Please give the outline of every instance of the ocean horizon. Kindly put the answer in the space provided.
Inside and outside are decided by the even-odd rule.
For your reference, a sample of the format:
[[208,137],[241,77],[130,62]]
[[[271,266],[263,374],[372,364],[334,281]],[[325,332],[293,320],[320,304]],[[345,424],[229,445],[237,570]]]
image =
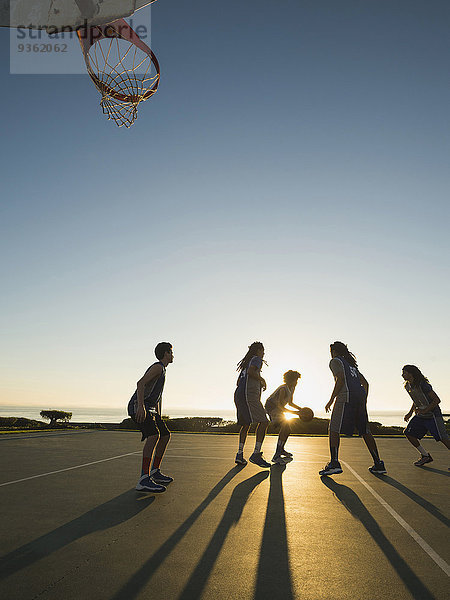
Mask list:
[[[119,423],[128,417],[125,408],[81,407],[71,409],[67,407],[65,408],[55,408],[55,410],[66,410],[72,413],[71,423]],[[165,414],[172,418],[189,417],[220,417],[227,421],[236,421],[234,408],[226,409],[213,409],[209,410],[203,409],[193,410],[189,410],[178,408],[168,408],[163,410],[163,414]],[[5,417],[23,417],[38,420],[43,420],[39,413],[41,410],[50,409],[48,407],[5,405],[0,405],[0,416]],[[386,426],[404,426],[404,422],[403,417],[406,411],[371,411],[369,414],[369,420],[378,422]],[[328,415],[323,411],[317,411],[314,416],[321,418],[329,418],[329,413]]]

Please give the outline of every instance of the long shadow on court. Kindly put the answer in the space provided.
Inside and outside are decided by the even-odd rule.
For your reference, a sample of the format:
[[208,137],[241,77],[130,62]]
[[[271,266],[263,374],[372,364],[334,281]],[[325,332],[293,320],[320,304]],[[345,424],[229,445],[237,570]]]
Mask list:
[[269,473],[265,471],[257,474],[242,482],[235,487],[229,501],[222,518],[218,526],[201,558],[180,595],[178,600],[189,600],[200,598],[213,568],[227,537],[230,530],[239,520],[241,516],[245,505],[249,497],[253,491],[262,481],[268,477]]
[[450,520],[446,516],[442,514],[438,508],[427,500],[423,498],[398,481],[389,476],[385,475],[377,476],[379,480],[390,485],[398,490],[407,496],[430,513],[431,515],[439,520],[447,526],[450,526]]
[[212,489],[207,496],[198,506],[194,511],[176,530],[152,555],[136,573],[110,600],[130,600],[138,595],[142,589],[151,578],[154,573],[185,535],[208,506],[226,486],[242,469],[242,467],[236,466],[231,469]]
[[450,473],[447,469],[447,471],[433,467],[428,466],[430,465],[425,465],[418,468],[424,471],[428,471],[439,474],[443,475],[446,477],[450,477]]
[[435,600],[435,597],[403,559],[381,530],[377,522],[370,513],[358,496],[353,490],[346,486],[339,484],[329,477],[322,477],[322,481],[336,496],[348,511],[361,522],[376,543],[389,561],[409,591],[413,599],[418,600]]
[[129,520],[148,507],[154,500],[154,496],[148,496],[137,500],[135,490],[129,490],[124,493],[58,528],[30,542],[2,557],[0,563],[0,578],[8,576],[31,565],[79,539],[96,531],[108,529]]
[[287,466],[273,465],[270,472],[270,487],[263,534],[260,553],[254,597],[255,600],[266,598],[285,600],[294,600],[295,596],[293,591],[291,574],[289,562],[289,555],[283,492],[282,483],[282,475]]

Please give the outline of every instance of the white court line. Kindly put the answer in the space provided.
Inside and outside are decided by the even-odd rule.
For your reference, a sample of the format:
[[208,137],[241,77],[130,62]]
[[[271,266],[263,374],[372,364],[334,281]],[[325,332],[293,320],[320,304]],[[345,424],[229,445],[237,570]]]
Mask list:
[[349,464],[342,460],[341,461],[359,481],[373,496],[391,515],[403,528],[421,547],[429,556],[444,572],[448,576],[450,576],[450,565],[435,552],[427,543],[392,507],[368,484],[352,469]]
[[25,439],[39,439],[43,438],[74,435],[92,433],[96,433],[93,431],[71,431],[69,432],[48,432],[46,433],[36,432],[36,435],[32,435],[33,431],[30,434],[24,435],[12,433],[5,433],[0,436],[0,441],[7,441]]
[[[450,576],[450,565],[436,553],[414,529],[367,483],[356,472],[349,464],[342,460],[341,461],[357,479],[373,496],[391,515],[399,524],[419,545],[429,556],[444,572],[448,576]],[[58,470],[0,484],[1,487],[46,476],[97,464],[132,455],[141,454],[141,450],[121,455]],[[168,453],[165,458],[191,458],[222,460],[230,461],[230,457],[218,457],[191,455],[172,455]],[[309,463],[312,461],[294,461]]]
[[[20,479],[2,483],[0,483],[0,487],[22,482],[29,480],[76,469],[96,464],[113,460],[120,458],[137,454],[141,454],[141,451],[140,451],[130,453],[87,463],[53,471],[32,476]],[[173,455],[168,452],[165,456],[165,458],[177,458],[190,459],[195,458],[213,460],[225,460],[231,462],[230,457],[216,457],[210,456],[188,455],[185,454],[181,455]],[[295,461],[300,462],[310,463],[312,461]],[[184,448],[177,448],[176,450],[180,450]]]
[[0,484],[0,487],[9,485],[29,480],[46,476],[76,469],[88,466],[95,464],[106,462],[112,460],[123,457],[137,454],[141,454],[142,451],[125,454],[96,461],[66,468],[32,476]]

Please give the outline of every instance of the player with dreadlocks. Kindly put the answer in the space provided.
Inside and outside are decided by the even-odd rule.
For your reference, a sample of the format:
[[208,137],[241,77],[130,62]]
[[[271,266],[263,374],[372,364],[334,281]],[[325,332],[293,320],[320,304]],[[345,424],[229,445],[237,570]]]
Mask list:
[[[436,441],[440,441],[450,450],[450,439],[446,429],[441,410],[439,406],[440,402],[440,398],[433,389],[430,383],[417,366],[413,365],[405,365],[402,370],[402,376],[405,381],[405,388],[412,400],[412,404],[411,408],[404,418],[409,423],[404,432],[407,438],[422,456],[413,464],[420,467],[433,461],[430,453],[425,450],[421,443],[422,438],[428,432],[433,436]],[[411,417],[415,412],[415,416]]]
[[251,423],[257,423],[255,449],[249,460],[260,467],[267,468],[271,466],[263,457],[261,449],[268,424],[268,419],[260,399],[262,390],[266,390],[266,383],[260,374],[263,363],[268,364],[263,360],[264,354],[264,345],[260,342],[253,342],[249,347],[247,353],[237,366],[239,373],[234,399],[237,411],[237,421],[241,425],[239,437],[239,446],[235,461],[238,465],[244,465],[248,463],[242,454]]
[[330,350],[332,358],[329,365],[335,380],[335,384],[329,401],[324,408],[328,413],[334,404],[329,425],[329,438],[331,461],[318,473],[322,476],[342,473],[342,469],[338,459],[338,453],[341,433],[347,435],[353,435],[355,428],[363,439],[374,461],[374,465],[368,469],[375,474],[385,474],[386,470],[383,462],[380,458],[375,440],[369,428],[367,409],[367,398],[369,385],[363,375],[359,372],[356,358],[348,349],[344,343],[337,341],[330,345]]

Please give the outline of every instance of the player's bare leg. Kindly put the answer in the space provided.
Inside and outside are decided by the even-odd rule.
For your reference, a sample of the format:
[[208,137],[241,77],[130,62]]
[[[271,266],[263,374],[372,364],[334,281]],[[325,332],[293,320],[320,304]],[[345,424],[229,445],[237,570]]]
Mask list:
[[430,453],[426,451],[422,445],[419,439],[407,433],[405,435],[408,440],[421,455],[420,459],[414,462],[414,466],[423,466],[423,465],[433,461]]
[[253,463],[261,467],[266,468],[272,466],[263,458],[261,449],[263,441],[265,437],[268,425],[267,421],[258,423],[256,431],[256,436],[255,447],[253,453],[248,460]]
[[256,443],[262,444],[259,447],[259,451],[263,442],[265,437],[268,424],[267,422],[264,423],[260,423],[257,425],[256,432]]
[[136,486],[136,490],[138,491],[154,493],[160,493],[165,491],[166,487],[153,481],[150,477],[150,467],[152,460],[154,450],[159,438],[159,434],[148,436],[146,439],[143,450],[143,454],[141,476]]
[[154,450],[159,438],[159,433],[158,435],[154,435],[147,437],[143,449],[143,456],[142,465],[141,476],[146,475],[148,476],[150,472],[150,467],[152,460]]
[[239,434],[239,444],[245,445],[245,444],[250,426],[250,424],[243,424],[241,427]]
[[277,445],[275,453],[271,461],[278,464],[284,464],[292,459],[292,453],[286,451],[284,446],[291,432],[290,425],[288,421],[284,421],[281,426],[277,442]]
[[365,443],[374,461],[374,465],[368,469],[375,474],[382,474],[386,473],[386,470],[383,461],[380,459],[375,439],[371,433],[367,432],[362,436]]
[[239,446],[235,461],[239,465],[246,465],[247,463],[246,459],[243,456],[243,451],[244,447],[247,437],[250,426],[250,424],[242,424],[239,434]]
[[372,434],[373,433],[367,433],[362,436],[365,443],[375,463],[380,462],[380,459],[376,442]]
[[156,446],[155,452],[150,472],[150,476],[155,483],[166,486],[174,480],[171,476],[161,473],[160,469],[160,465],[164,455],[166,449],[170,439],[170,433],[166,435],[161,435]]
[[324,476],[337,474],[342,473],[342,468],[339,462],[338,457],[339,448],[340,442],[340,436],[339,432],[329,431],[329,443],[331,460],[323,469],[319,471],[319,475]]
[[168,444],[170,440],[170,435],[165,435],[160,437],[157,444],[155,449],[155,453],[152,465],[152,471],[155,469],[159,469],[161,462]]
[[340,443],[340,434],[337,432],[330,431],[329,434],[329,444],[331,460],[332,462],[334,461],[338,462],[338,455]]
[[412,436],[409,434],[405,434],[406,437],[411,444],[416,448],[418,448],[420,444],[420,441],[416,438]]

